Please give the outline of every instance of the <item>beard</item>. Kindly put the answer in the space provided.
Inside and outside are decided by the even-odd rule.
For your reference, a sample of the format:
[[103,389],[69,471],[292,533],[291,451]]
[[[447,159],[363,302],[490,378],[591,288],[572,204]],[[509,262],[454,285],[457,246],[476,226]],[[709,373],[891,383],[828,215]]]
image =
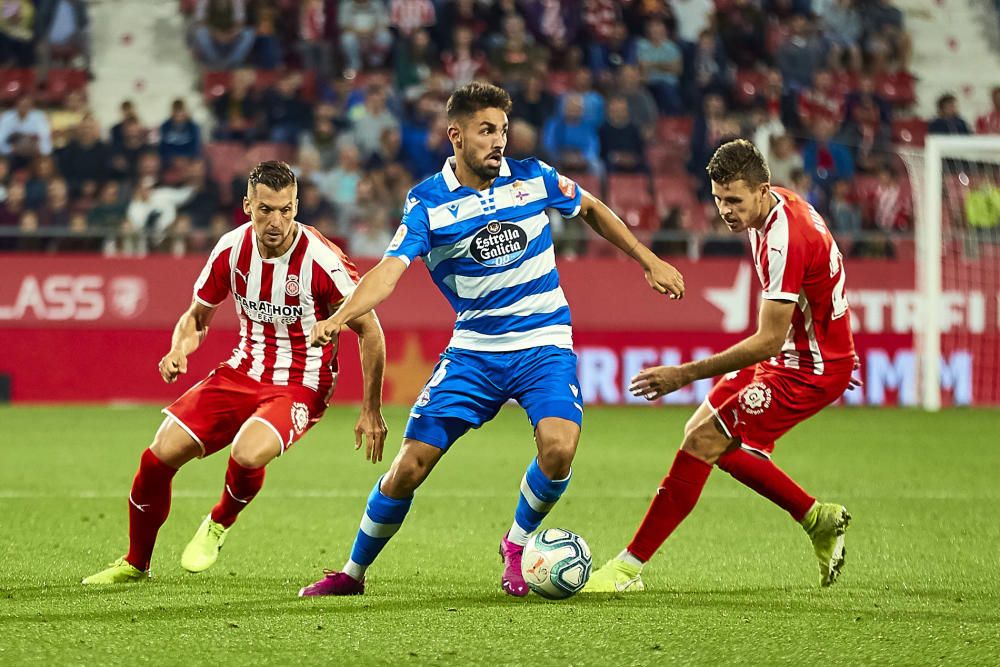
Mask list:
[[[495,168],[486,164],[484,160],[477,163],[472,162],[469,158],[463,158],[463,160],[471,172],[484,181],[492,180],[498,177],[500,172],[500,166]],[[501,165],[502,163],[502,154],[501,156]]]

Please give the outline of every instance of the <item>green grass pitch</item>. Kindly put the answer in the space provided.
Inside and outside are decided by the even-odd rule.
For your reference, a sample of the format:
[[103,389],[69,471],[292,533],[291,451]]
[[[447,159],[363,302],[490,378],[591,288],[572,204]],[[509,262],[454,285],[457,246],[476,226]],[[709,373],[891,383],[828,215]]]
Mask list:
[[[846,569],[838,586],[821,591],[808,539],[784,513],[716,470],[697,508],[646,569],[647,593],[548,602],[536,596],[515,600],[499,591],[498,539],[511,522],[519,480],[534,448],[524,414],[514,407],[458,443],[419,492],[408,520],[369,573],[368,595],[347,599],[297,599],[297,589],[346,559],[368,491],[388,463],[373,466],[352,450],[354,408],[335,408],[311,434],[270,467],[264,490],[237,523],[215,568],[197,576],[180,569],[180,551],[220,493],[227,454],[190,464],[175,478],[172,514],[161,531],[150,583],[111,589],[86,589],[78,581],[124,553],[127,537],[127,493],[140,453],[160,421],[153,408],[61,407],[0,408],[0,664],[479,664],[565,665],[636,664],[998,664],[1000,660],[1000,438],[1000,411],[955,410],[933,415],[901,410],[830,409],[794,430],[779,444],[777,461],[815,495],[845,503],[853,514]],[[673,455],[688,409],[590,408],[570,490],[543,525],[573,529],[589,540],[597,566],[627,543]],[[388,460],[395,454],[407,411],[391,408]]]

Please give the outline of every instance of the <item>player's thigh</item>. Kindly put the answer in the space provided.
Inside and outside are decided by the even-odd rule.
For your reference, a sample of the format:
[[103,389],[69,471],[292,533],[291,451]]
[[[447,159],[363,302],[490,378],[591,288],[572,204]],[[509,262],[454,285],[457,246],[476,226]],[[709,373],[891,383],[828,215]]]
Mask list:
[[[443,354],[412,408],[404,437],[425,442],[446,449],[468,428],[477,428],[494,417],[509,397],[496,379],[495,359],[488,354],[448,348]],[[427,427],[434,419],[442,420],[434,430]],[[441,440],[441,436],[447,436],[447,440]],[[437,440],[427,440],[436,436]],[[440,431],[435,434],[431,430]]]
[[525,410],[532,425],[536,430],[544,419],[553,418],[574,423],[578,428],[582,426],[584,408],[577,373],[577,356],[572,350],[551,346],[546,346],[518,352],[506,381],[509,392]]
[[231,456],[238,464],[246,468],[260,468],[265,466],[282,452],[282,445],[277,433],[272,425],[257,418],[251,418],[244,425],[234,439]]
[[[309,388],[297,385],[275,385],[262,388],[258,405],[241,429],[241,435],[234,444],[234,458],[239,450],[243,450],[238,456],[245,457],[262,458],[273,452],[273,457],[281,455],[306,434],[321,418],[325,413],[327,406],[323,396]],[[266,438],[266,443],[261,438],[241,444],[242,435],[251,423],[269,430],[273,438]],[[263,435],[258,428],[254,428],[254,432]]]
[[437,446],[409,438],[404,438],[402,445],[386,474],[383,476],[380,489],[387,496],[398,499],[410,497],[415,489],[427,478],[431,471],[447,450]]
[[719,420],[713,416],[702,421],[689,432],[685,434],[681,449],[709,464],[715,464],[719,457],[728,450],[738,446],[738,441],[731,436],[722,425]]
[[177,469],[193,459],[200,457],[202,453],[202,449],[198,442],[171,417],[166,415],[154,437],[150,449],[159,460],[170,467]]
[[215,370],[203,380],[189,389],[163,411],[199,445],[202,456],[210,455],[230,444],[246,420],[256,408],[258,403],[258,383],[224,366]]

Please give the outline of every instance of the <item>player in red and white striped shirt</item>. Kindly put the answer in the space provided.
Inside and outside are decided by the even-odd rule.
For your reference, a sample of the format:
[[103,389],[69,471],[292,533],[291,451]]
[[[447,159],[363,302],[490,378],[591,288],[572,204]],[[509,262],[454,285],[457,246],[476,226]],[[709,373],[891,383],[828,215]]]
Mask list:
[[728,142],[717,150],[707,168],[719,213],[732,232],[748,232],[755,266],[763,291],[757,332],[717,355],[678,366],[663,366],[643,370],[632,380],[631,393],[653,400],[700,379],[724,375],[688,423],[682,445],[628,548],[593,574],[585,591],[606,592],[644,589],[640,576],[642,567],[695,506],[714,464],[784,509],[807,530],[818,560],[823,587],[836,581],[844,561],[844,535],[850,516],[842,505],[817,502],[769,459],[777,438],[840,397],[852,384],[856,361],[845,289],[846,276],[842,256],[823,219],[804,199],[789,190],[770,186],[770,172],[759,150],[745,139]]
[[[336,384],[337,362],[333,348],[309,346],[309,334],[316,322],[326,319],[353,290],[359,276],[346,256],[316,230],[295,221],[298,184],[287,164],[264,161],[251,172],[243,210],[251,220],[221,238],[195,284],[193,303],[175,325],[170,351],[158,363],[164,381],[171,383],[187,370],[187,358],[202,342],[217,307],[232,293],[239,318],[241,341],[230,358],[164,410],[167,416],[141,460],[129,497],[129,553],[106,569],[83,580],[84,584],[122,583],[146,579],[156,536],[169,511],[172,477],[185,462],[214,453],[233,443],[221,499],[204,520],[181,557],[182,567],[197,573],[215,564],[227,532],[239,513],[261,490],[266,465],[289,448],[322,417]],[[367,436],[366,456],[374,463],[381,460],[386,428],[380,409],[385,352],[384,336],[373,312],[349,323],[359,337],[364,384],[363,406],[355,429],[357,449]]]

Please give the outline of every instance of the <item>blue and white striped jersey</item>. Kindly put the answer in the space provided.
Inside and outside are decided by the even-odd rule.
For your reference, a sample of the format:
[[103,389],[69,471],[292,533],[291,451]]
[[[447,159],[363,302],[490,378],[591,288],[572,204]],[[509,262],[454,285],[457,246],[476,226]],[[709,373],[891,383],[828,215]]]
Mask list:
[[579,214],[582,193],[577,184],[538,159],[510,160],[505,158],[490,190],[478,191],[460,185],[449,159],[440,172],[412,188],[408,194],[402,221],[385,255],[410,262],[417,257],[422,257],[434,281],[458,315],[450,347],[482,351],[509,351],[549,345],[572,349],[570,310],[559,282],[546,208],[552,208],[568,218]]

